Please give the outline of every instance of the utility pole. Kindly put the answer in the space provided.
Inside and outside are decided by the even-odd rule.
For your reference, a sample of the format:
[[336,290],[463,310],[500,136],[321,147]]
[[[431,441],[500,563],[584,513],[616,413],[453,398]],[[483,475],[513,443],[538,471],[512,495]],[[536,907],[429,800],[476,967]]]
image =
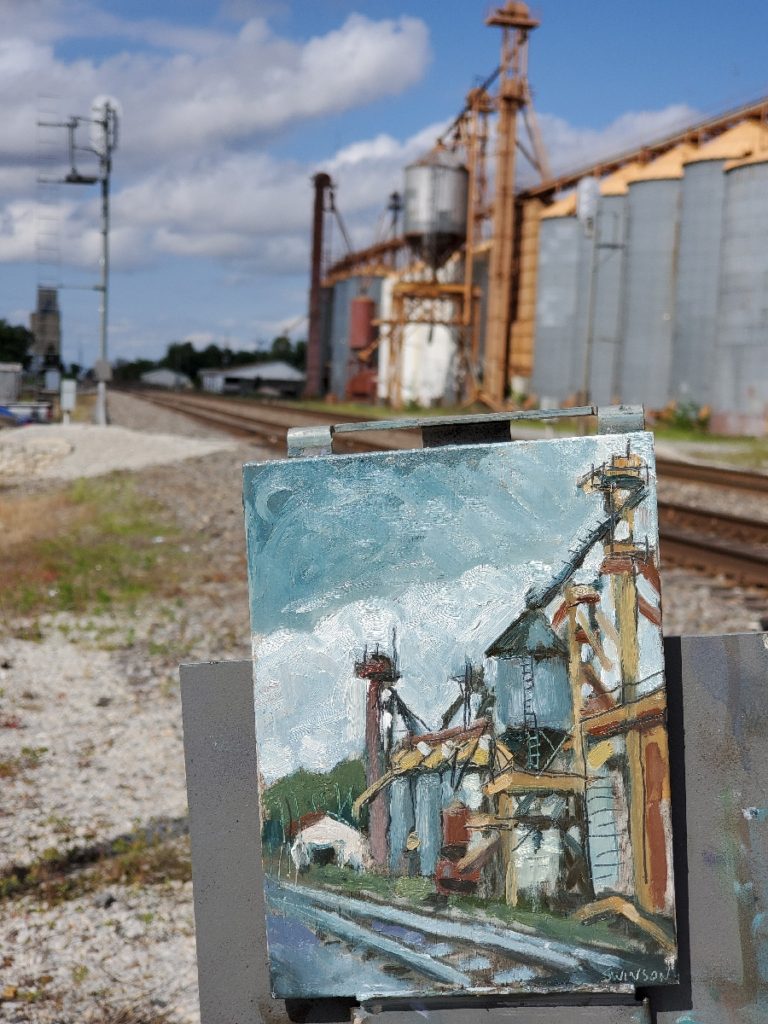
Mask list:
[[[97,392],[96,423],[102,426],[107,426],[106,385],[111,378],[111,371],[108,361],[108,301],[109,279],[109,203],[112,154],[117,147],[118,125],[118,115],[115,103],[109,99],[97,99],[92,106],[92,117],[72,116],[65,122],[37,122],[40,127],[66,128],[68,133],[69,171],[64,178],[58,180],[65,184],[88,185],[100,183],[101,193],[101,246],[99,283],[93,287],[99,294],[99,358],[96,364]],[[82,174],[77,167],[77,154],[83,152],[95,154],[99,160],[98,174]],[[77,145],[77,130],[83,123],[91,126],[91,146]]]

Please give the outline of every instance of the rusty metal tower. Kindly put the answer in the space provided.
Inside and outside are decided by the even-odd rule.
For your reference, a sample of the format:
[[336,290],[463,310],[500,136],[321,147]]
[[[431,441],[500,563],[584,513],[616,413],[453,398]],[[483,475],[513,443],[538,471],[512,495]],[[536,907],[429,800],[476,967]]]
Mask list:
[[[497,100],[497,148],[493,213],[493,243],[490,256],[488,310],[482,395],[491,406],[503,403],[509,372],[515,368],[508,365],[509,344],[512,319],[512,295],[514,278],[516,202],[515,189],[516,151],[518,147],[543,178],[548,177],[550,172],[535,118],[527,75],[528,57],[528,36],[540,23],[531,16],[527,3],[510,1],[498,8],[486,19],[486,24],[502,28],[500,79]],[[518,117],[521,113],[530,142],[530,149],[518,138]]]

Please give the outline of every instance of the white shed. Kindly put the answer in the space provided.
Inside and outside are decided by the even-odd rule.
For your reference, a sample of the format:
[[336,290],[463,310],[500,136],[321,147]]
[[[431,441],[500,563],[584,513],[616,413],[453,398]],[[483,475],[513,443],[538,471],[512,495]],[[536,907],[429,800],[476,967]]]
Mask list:
[[360,872],[371,864],[370,854],[367,840],[359,831],[344,822],[326,815],[318,821],[299,831],[291,848],[291,857],[297,869],[301,870],[313,863],[333,863],[339,866],[347,866]]

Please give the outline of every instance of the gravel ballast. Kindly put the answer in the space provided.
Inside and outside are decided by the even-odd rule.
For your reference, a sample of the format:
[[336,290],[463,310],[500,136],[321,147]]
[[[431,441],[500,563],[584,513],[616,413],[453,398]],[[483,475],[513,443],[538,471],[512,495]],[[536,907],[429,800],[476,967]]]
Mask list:
[[[243,461],[275,457],[273,452],[235,441],[178,415],[126,395],[110,395],[110,428],[53,429],[48,438],[74,447],[28,467],[12,486],[60,486],[48,471],[82,465],[130,471],[140,492],[173,512],[184,543],[199,555],[197,575],[178,599],[166,598],[131,611],[119,608],[97,615],[56,614],[40,617],[38,639],[29,639],[31,622],[6,622],[0,633],[0,760],[15,765],[12,777],[0,779],[0,867],[29,866],[54,849],[60,857],[147,828],[154,821],[184,822],[186,803],[177,665],[180,661],[235,660],[249,657],[250,643],[241,496],[241,468]],[[189,881],[137,886],[116,883],[48,906],[33,891],[0,902],[0,1021],[48,1024],[86,1024],[97,1007],[136,1005],[162,1010],[180,1024],[198,1024],[191,889]],[[765,609],[763,595],[675,568],[663,570],[665,629],[668,634],[755,630]],[[673,485],[665,486],[665,497],[675,501]],[[94,436],[106,451],[88,448]]]

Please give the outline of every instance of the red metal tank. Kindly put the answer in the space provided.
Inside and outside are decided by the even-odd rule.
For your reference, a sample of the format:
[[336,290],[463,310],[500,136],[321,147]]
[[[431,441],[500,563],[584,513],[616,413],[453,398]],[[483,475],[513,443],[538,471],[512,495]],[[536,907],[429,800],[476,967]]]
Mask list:
[[366,368],[360,370],[348,379],[346,390],[346,398],[349,400],[362,401],[373,401],[376,399],[377,385],[377,374],[375,370]]
[[375,301],[368,296],[362,295],[351,299],[349,313],[349,345],[351,350],[365,349],[372,344],[375,338],[375,330],[373,322],[375,315]]
[[443,841],[445,845],[466,845],[469,841],[471,833],[467,826],[469,810],[465,805],[456,805],[443,810],[442,814],[443,822]]

